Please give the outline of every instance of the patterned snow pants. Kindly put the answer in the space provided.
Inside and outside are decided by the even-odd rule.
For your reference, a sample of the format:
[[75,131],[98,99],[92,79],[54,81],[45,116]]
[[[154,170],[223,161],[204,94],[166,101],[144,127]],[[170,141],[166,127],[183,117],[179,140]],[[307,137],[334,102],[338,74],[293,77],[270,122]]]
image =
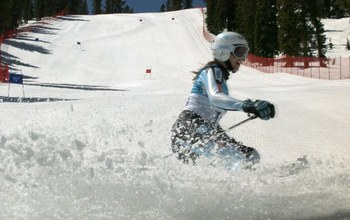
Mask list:
[[192,161],[194,165],[196,160],[199,156],[203,155],[209,158],[216,155],[225,156],[233,156],[236,158],[259,160],[259,156],[255,149],[250,147],[245,146],[238,142],[233,138],[229,137],[222,128],[220,125],[216,126],[193,112],[188,110],[185,110],[181,112],[172,128],[171,144],[173,153],[177,153],[177,158],[187,164]]

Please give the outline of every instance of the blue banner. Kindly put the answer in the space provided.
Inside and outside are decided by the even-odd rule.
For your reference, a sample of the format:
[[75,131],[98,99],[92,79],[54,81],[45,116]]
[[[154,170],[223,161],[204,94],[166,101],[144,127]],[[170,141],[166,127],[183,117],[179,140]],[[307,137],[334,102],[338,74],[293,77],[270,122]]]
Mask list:
[[10,73],[9,78],[9,83],[19,84],[23,84],[23,75],[19,74]]

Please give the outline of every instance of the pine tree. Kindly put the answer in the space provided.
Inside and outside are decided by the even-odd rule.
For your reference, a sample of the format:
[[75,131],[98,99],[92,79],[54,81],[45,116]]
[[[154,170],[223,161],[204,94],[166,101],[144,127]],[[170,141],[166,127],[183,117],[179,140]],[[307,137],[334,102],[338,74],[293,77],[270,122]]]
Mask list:
[[[320,20],[321,14],[321,6],[317,0],[301,1],[303,0],[296,1],[278,0],[279,7],[278,20],[279,27],[278,39],[281,53],[291,56],[305,56],[303,57],[313,56],[324,57],[326,52],[326,47],[325,43],[326,39],[324,33],[323,25]],[[308,67],[307,61],[303,64]],[[288,63],[287,66],[290,66],[294,64]]]
[[165,7],[166,11],[170,11],[171,9],[171,3],[172,5],[171,0],[167,0],[165,4]]
[[298,14],[299,22],[298,26],[300,31],[300,36],[302,36],[301,41],[301,48],[300,54],[306,57],[309,56],[325,57],[326,49],[326,44],[325,46],[326,39],[324,34],[324,30],[323,25],[320,20],[322,14],[321,11],[321,6],[318,0],[311,0],[307,1],[300,1]]
[[171,8],[170,6],[171,11],[180,10],[182,9],[182,0],[171,0]]
[[235,30],[236,29],[235,22],[235,0],[208,0],[206,1],[207,11],[207,16],[206,20],[208,28],[209,31],[214,34],[217,34],[221,32],[225,29],[231,30]]
[[188,9],[193,7],[193,0],[184,0],[183,4],[184,6],[183,7],[184,9]]
[[33,12],[33,5],[31,0],[24,0],[23,8],[22,11],[23,11],[22,14],[24,22],[26,23],[31,19],[32,19],[34,15]]
[[105,13],[108,14],[113,13],[113,0],[105,0]]
[[93,11],[94,14],[101,14],[102,10],[101,12],[102,0],[94,0],[93,5],[94,10]]
[[20,0],[12,0],[11,9],[10,27],[11,29],[15,29],[16,28],[20,25],[21,21],[21,9],[23,6],[23,2]]
[[191,8],[193,7],[193,0],[167,0],[166,3],[161,5],[160,10],[162,12],[168,11],[172,11]]
[[319,3],[321,6],[321,17],[326,18],[333,18],[331,17],[337,18],[341,18],[345,16],[349,16],[350,14],[350,0],[324,0],[322,1],[318,1],[318,5]]
[[279,27],[278,36],[279,48],[282,53],[291,56],[300,56],[301,54],[300,49],[302,45],[304,34],[303,35],[304,28],[302,28],[302,22],[300,22],[300,14],[299,14],[301,10],[300,5],[298,2],[286,0],[277,0],[278,6],[278,23]]
[[332,1],[331,2],[331,17],[341,18],[345,16],[346,10],[347,9],[343,6],[346,5],[348,0],[334,0]]
[[331,0],[323,0],[323,8],[322,13],[324,18],[325,17],[330,18],[331,16]]
[[69,0],[58,0],[58,11],[56,12],[60,12],[64,10],[67,10],[68,6],[68,4]]
[[162,4],[159,11],[161,12],[165,12],[166,10],[165,4]]
[[[326,43],[326,38],[325,33],[324,26],[320,20],[322,16],[321,7],[318,0],[310,0],[308,1],[304,1],[304,5],[305,3],[307,4],[305,10],[309,11],[310,13],[310,21],[311,25],[310,29],[312,29],[311,36],[311,42],[314,42],[312,49],[318,50],[317,51],[317,56],[320,57],[325,57],[326,49],[327,48]],[[313,30],[312,28],[313,25]]]
[[126,1],[122,0],[107,0],[105,1],[106,11],[105,11],[107,14],[112,13],[132,13],[133,11],[134,10],[127,5],[126,6]]
[[36,19],[40,20],[41,18],[45,16],[45,4],[44,0],[35,0],[35,15]]
[[217,26],[216,21],[216,13],[217,3],[216,5],[217,0],[206,0],[207,11],[206,14],[207,15],[206,20],[207,27],[209,32],[210,32],[216,35],[217,34],[221,31]]
[[82,1],[80,0],[70,0],[68,4],[68,8],[69,14],[80,14],[82,3]]
[[113,13],[117,13],[118,11],[118,9],[117,9],[119,1],[113,0],[105,0],[105,13],[108,14]]
[[246,1],[236,1],[235,5],[230,6],[235,9],[235,29],[233,28],[228,30],[235,30],[244,36],[247,40],[249,44],[250,50],[253,54],[256,51],[255,46],[255,29],[256,9],[257,5],[256,0],[250,0]]
[[83,0],[80,10],[80,13],[78,14],[86,15],[90,14],[89,13],[88,7],[87,0]]
[[276,15],[277,13],[277,9],[276,0],[257,0],[256,8],[255,21],[255,29],[254,40],[255,50],[251,52],[255,55],[265,57],[269,57],[271,58],[278,54],[278,44],[277,37],[278,33],[277,24],[277,19]]
[[12,0],[1,0],[0,3],[0,34],[2,34],[8,30],[9,30],[10,26],[10,21],[12,5]]
[[131,9],[129,5],[128,5],[126,5],[123,11],[123,13],[134,13],[134,11],[132,7]]
[[350,16],[350,0],[342,0],[341,2],[344,9],[347,14],[347,16]]

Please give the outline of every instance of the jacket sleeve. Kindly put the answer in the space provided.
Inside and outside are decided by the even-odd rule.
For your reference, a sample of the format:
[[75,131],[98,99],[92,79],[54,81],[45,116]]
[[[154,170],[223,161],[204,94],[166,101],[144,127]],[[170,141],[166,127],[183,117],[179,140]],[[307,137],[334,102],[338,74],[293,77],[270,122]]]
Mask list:
[[209,68],[207,72],[206,77],[202,78],[210,103],[214,106],[218,108],[224,109],[230,111],[243,111],[242,106],[243,102],[230,96],[225,94],[221,91],[220,91],[215,74],[218,74],[213,72],[213,68]]

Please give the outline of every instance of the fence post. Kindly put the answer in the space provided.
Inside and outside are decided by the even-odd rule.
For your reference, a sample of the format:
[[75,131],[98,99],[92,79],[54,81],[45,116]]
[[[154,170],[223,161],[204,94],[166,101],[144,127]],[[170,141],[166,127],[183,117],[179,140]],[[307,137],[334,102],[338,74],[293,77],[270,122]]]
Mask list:
[[310,70],[311,78],[313,78],[313,74],[312,67],[310,67]]
[[[321,66],[321,62],[323,61],[320,61],[319,64],[319,78],[320,80],[321,72],[320,70]],[[319,59],[321,59],[320,57]]]
[[[328,67],[329,79],[330,81],[330,66],[331,66],[330,62],[330,58],[328,58],[329,62],[328,60]],[[334,59],[335,59],[335,58],[334,57]]]
[[339,67],[340,71],[340,79],[342,79],[342,73],[341,69],[342,65],[342,60],[340,56],[340,69]]

